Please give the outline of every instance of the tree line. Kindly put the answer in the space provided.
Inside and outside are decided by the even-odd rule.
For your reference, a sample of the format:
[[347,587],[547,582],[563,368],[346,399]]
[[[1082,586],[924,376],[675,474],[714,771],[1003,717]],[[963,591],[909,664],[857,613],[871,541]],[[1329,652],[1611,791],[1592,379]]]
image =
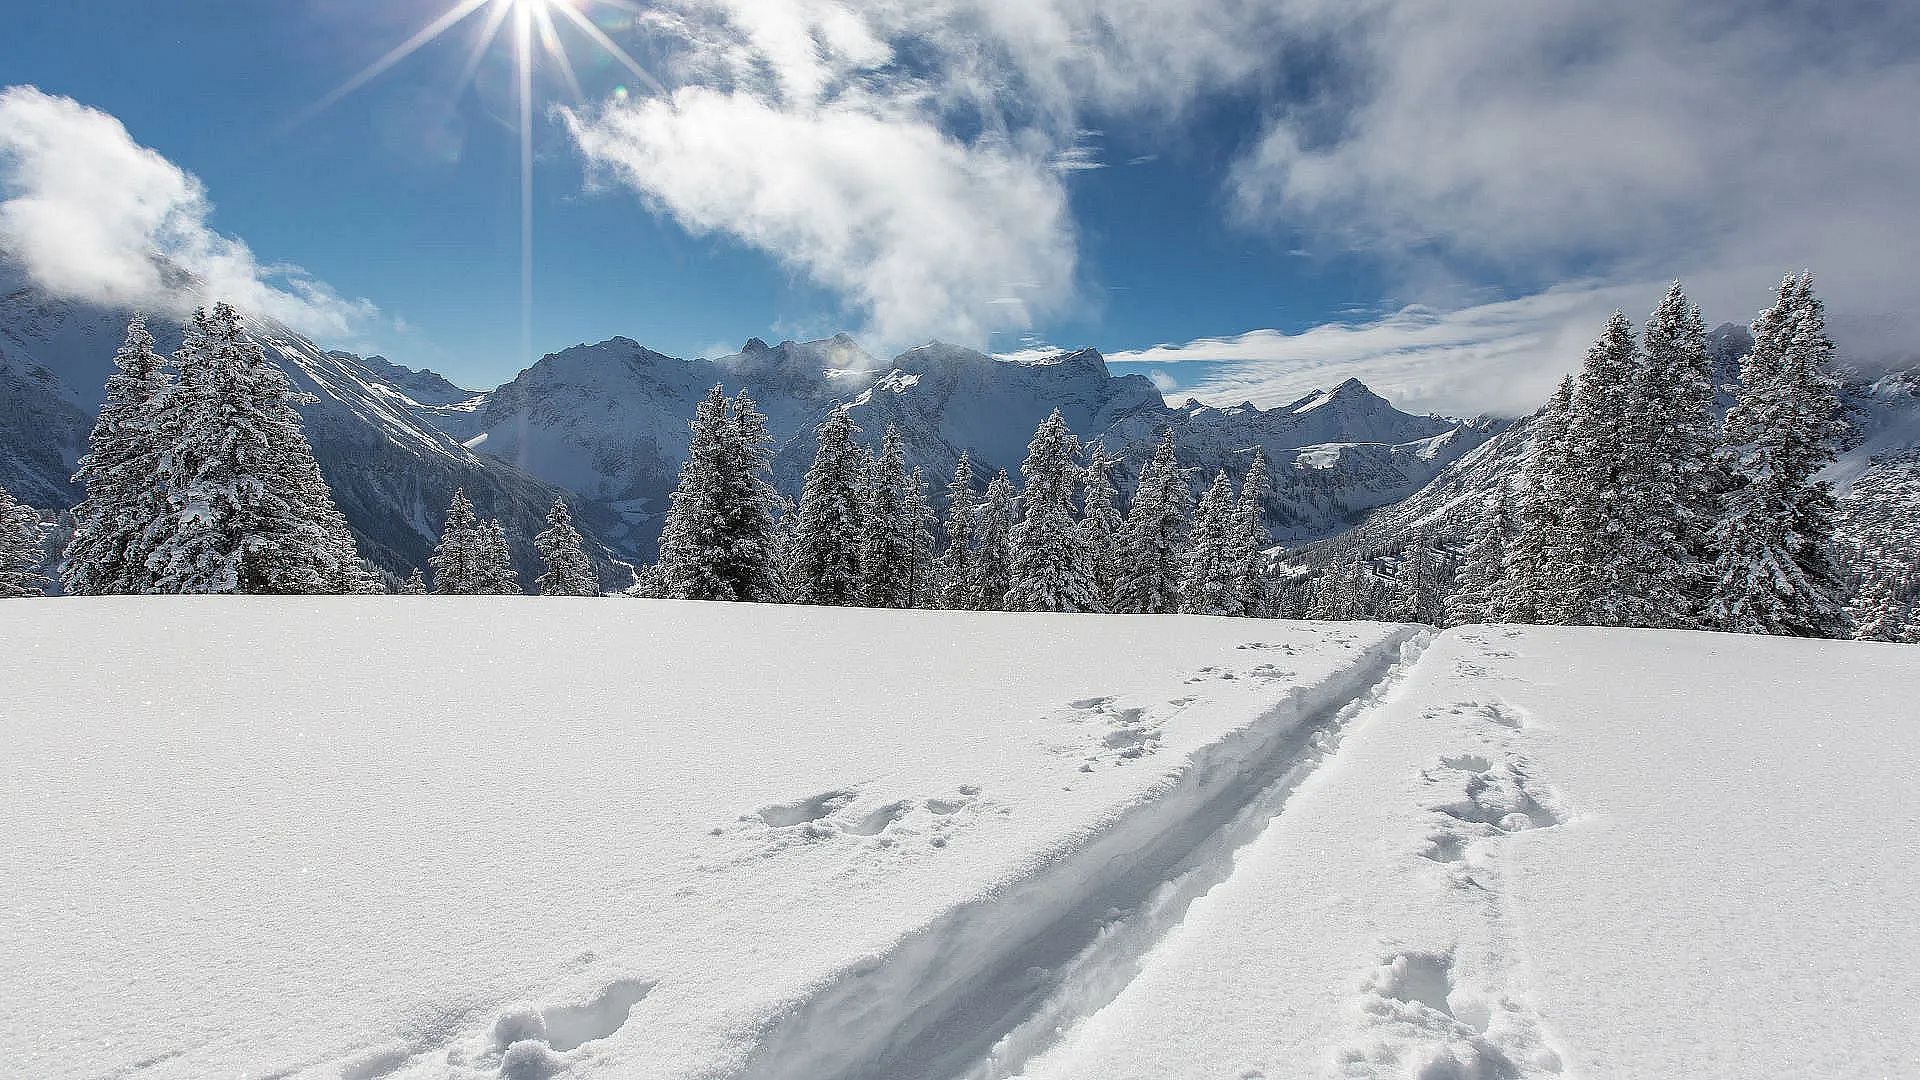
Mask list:
[[1415,536],[1406,543],[1390,589],[1357,560],[1283,590],[1282,608],[1292,614],[1404,618],[1441,623],[1504,622],[1695,629],[1810,637],[1851,637],[1853,587],[1837,553],[1832,490],[1816,476],[1834,460],[1835,443],[1844,430],[1824,311],[1809,273],[1785,278],[1772,305],[1752,323],[1753,347],[1742,360],[1732,408],[1721,418],[1703,319],[1676,281],[1637,337],[1624,313],[1613,312],[1577,375],[1568,376],[1530,426],[1531,446],[1516,483],[1504,483],[1481,505],[1453,574],[1431,538]]
[[861,445],[851,412],[838,406],[816,427],[817,448],[796,506],[780,496],[769,481],[773,447],[763,415],[745,391],[730,399],[716,386],[695,410],[689,452],[671,496],[656,565],[642,569],[637,594],[673,599],[956,610],[1271,615],[1265,552],[1270,543],[1259,504],[1271,485],[1266,459],[1256,448],[1238,489],[1222,469],[1197,503],[1168,431],[1145,466],[1124,513],[1113,475],[1120,463],[1098,442],[1086,448],[1056,410],[1038,426],[1020,470],[1020,488],[1002,468],[982,486],[969,452],[962,452],[945,493],[945,515],[936,513],[922,470],[908,467],[901,433],[889,427],[877,452]]

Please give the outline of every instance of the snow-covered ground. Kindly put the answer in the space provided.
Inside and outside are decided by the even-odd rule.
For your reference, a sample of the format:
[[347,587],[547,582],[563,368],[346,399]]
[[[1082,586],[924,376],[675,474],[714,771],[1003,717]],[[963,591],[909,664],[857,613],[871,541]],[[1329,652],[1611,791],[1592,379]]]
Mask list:
[[1,624],[0,732],[9,757],[0,790],[0,1074],[45,1078],[598,1077],[874,1080],[1381,1077],[1851,1077],[1920,1075],[1907,1012],[1919,997],[1920,776],[1920,648],[1651,632],[1280,623],[1209,619],[880,612],[624,601],[398,597],[315,599],[106,599],[8,603]]
[[1359,624],[1328,627],[1171,618],[1001,616],[526,598],[110,599],[8,603],[0,631],[9,676],[0,686],[5,867],[0,883],[0,1074],[48,1078],[520,1076],[827,1077],[881,1063],[926,1028],[992,1034],[1000,995],[1044,991],[1033,957],[1076,950],[1113,909],[1131,906],[1260,789],[1395,660],[1411,628]]

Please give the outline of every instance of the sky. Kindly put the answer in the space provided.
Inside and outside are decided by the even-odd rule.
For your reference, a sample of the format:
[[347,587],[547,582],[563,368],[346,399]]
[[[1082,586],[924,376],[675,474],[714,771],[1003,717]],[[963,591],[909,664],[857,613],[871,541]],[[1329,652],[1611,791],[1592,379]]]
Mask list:
[[[10,9],[1,41],[0,245],[48,290],[94,301],[161,306],[171,294],[153,254],[321,341],[490,387],[550,350],[621,334],[673,355],[718,355],[746,340],[853,334],[877,354],[938,338],[1008,354],[1092,344],[1178,397],[1272,405],[1355,375],[1404,406],[1460,414],[1528,411],[1574,366],[1614,306],[1640,320],[1677,276],[1714,322],[1749,320],[1785,272],[1813,268],[1847,356],[1871,364],[1919,353],[1920,177],[1920,4],[1678,0],[1592,5],[1509,0],[907,0],[96,0]],[[529,96],[523,125],[514,28],[529,26]]]

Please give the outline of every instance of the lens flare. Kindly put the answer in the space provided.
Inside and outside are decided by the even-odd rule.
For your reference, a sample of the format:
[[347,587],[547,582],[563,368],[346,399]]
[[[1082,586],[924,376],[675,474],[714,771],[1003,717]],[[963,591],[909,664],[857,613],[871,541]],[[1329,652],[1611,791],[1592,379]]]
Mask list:
[[[534,253],[533,189],[533,127],[536,62],[548,65],[575,104],[585,104],[586,96],[558,27],[570,26],[613,59],[653,93],[665,93],[663,85],[595,22],[588,12],[598,5],[638,15],[642,9],[630,0],[458,0],[452,6],[296,116],[288,127],[296,127],[320,114],[471,18],[481,19],[480,28],[455,84],[454,95],[462,95],[471,87],[487,54],[496,46],[511,19],[510,41],[517,98],[521,227],[520,235],[521,343],[523,358],[531,362]],[[614,88],[611,99],[625,102],[631,92],[624,86]]]

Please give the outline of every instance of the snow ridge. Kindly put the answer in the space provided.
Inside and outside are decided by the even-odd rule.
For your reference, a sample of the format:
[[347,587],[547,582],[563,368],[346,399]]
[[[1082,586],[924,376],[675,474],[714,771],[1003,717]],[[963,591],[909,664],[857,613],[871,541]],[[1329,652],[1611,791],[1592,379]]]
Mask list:
[[1341,730],[1376,701],[1418,659],[1432,635],[1409,626],[1366,650],[1342,673],[1315,686],[1295,687],[1253,725],[1195,755],[1156,792],[1095,831],[1072,851],[1037,861],[1033,875],[962,904],[899,942],[891,951],[838,973],[764,1032],[739,1080],[1001,1080],[1046,1046],[1070,1023],[1113,999],[1137,970],[1139,958],[1182,917],[1193,900],[1232,873],[1233,854],[1279,812],[1292,790],[1333,750]]

